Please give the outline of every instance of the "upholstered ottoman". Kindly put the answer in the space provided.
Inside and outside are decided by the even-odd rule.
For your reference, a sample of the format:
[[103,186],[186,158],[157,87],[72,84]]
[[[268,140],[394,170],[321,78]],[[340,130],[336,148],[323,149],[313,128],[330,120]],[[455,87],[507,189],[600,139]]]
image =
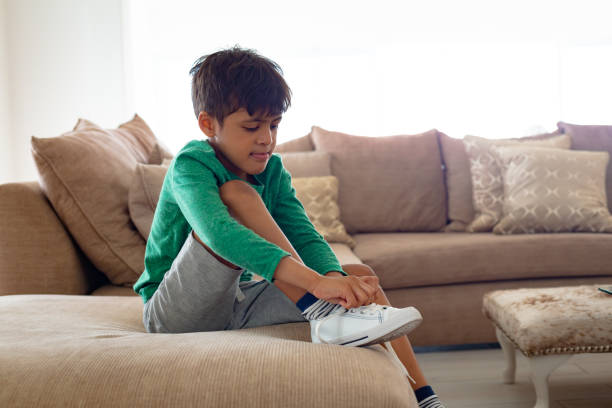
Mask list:
[[552,372],[574,354],[583,353],[612,352],[612,296],[598,290],[598,286],[583,286],[529,289],[501,290],[485,293],[483,300],[483,313],[494,322],[498,339],[506,357],[507,367],[503,374],[504,383],[514,383],[516,362],[515,348],[519,349],[529,360],[531,368],[531,377],[535,387],[537,399],[535,408],[549,407],[548,378]]

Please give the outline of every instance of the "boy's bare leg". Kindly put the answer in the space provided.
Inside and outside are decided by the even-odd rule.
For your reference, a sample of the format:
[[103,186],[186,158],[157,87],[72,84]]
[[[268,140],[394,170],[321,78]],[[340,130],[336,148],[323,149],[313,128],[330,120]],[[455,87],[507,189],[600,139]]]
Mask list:
[[[295,259],[303,262],[282,231],[270,214],[258,193],[246,183],[239,180],[233,180],[221,186],[220,191],[222,200],[228,207],[231,216],[242,224],[267,240],[290,252]],[[416,360],[411,344],[406,336],[402,336],[390,342],[398,357],[410,374],[415,379],[416,384],[410,382],[413,389],[418,389],[428,384]],[[295,303],[306,293],[304,289],[279,281],[275,281],[275,285]],[[358,276],[375,275],[374,271],[368,266],[363,264],[346,264],[341,267],[346,273]],[[384,305],[391,305],[381,288],[373,302]],[[227,265],[238,269],[238,267],[221,258],[201,242],[194,232],[194,237],[215,256]]]
[[[409,382],[414,390],[418,389],[428,384],[419,366],[415,355],[407,336],[404,335],[391,341],[391,345],[402,363],[417,383]],[[362,264],[345,264],[341,267],[347,274],[360,276],[375,275],[374,271],[368,265]],[[376,297],[374,303],[382,305],[390,305],[389,301],[381,288]]]
[[[228,208],[230,215],[243,225],[250,229],[268,241],[273,243],[292,254],[295,260],[304,263],[269,212],[263,201],[257,192],[245,182],[238,180],[232,180],[222,185],[220,189],[220,195],[222,200]],[[307,292],[304,289],[275,279],[274,283],[285,295],[295,303]],[[236,269],[240,268],[216,254],[200,240],[194,232],[194,238],[199,242],[212,254],[223,263]]]

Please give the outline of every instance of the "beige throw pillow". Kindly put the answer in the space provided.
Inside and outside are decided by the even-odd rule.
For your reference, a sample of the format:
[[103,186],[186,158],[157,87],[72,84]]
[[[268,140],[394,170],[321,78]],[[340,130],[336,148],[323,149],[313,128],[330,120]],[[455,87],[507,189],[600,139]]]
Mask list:
[[129,190],[128,201],[129,214],[132,220],[142,237],[147,241],[149,235],[155,211],[165,176],[172,158],[165,158],[161,165],[141,164],[137,164],[134,176]]
[[475,214],[474,220],[468,226],[466,230],[470,232],[489,232],[501,218],[504,194],[502,176],[492,149],[498,146],[506,146],[522,144],[529,146],[542,146],[569,149],[571,145],[571,140],[569,136],[560,134],[549,138],[540,140],[535,139],[529,140],[493,140],[475,136],[465,136],[463,140],[470,163],[470,168],[472,180],[473,196],[473,202]]
[[337,242],[346,243],[351,249],[355,247],[356,243],[352,237],[348,235],[344,226],[340,220],[340,210],[337,202],[338,194],[338,179],[334,176],[322,176],[320,177],[302,177],[292,178],[292,184],[296,192],[296,196],[305,208],[307,215],[316,229],[324,238],[327,242]]
[[503,207],[504,216],[492,231],[496,234],[507,234],[549,232],[612,232],[612,218],[607,207],[605,177],[609,156],[608,152],[589,152],[537,147],[495,147],[503,175],[505,196]]
[[145,243],[129,217],[128,208],[128,192],[136,163],[147,163],[157,140],[150,127],[136,114],[131,120],[114,129],[104,129],[92,122],[80,118],[73,130],[56,137],[44,138],[31,137],[31,149],[38,172],[40,185],[59,217],[79,246],[97,269],[106,275],[113,284],[130,286],[138,279],[144,268]]

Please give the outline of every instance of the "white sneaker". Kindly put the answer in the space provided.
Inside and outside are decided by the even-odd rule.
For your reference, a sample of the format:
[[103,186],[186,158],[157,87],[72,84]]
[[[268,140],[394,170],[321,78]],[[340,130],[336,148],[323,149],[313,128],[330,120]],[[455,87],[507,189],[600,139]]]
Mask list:
[[340,308],[319,320],[310,320],[312,343],[325,343],[352,346],[364,346],[386,342],[408,333],[418,326],[422,321],[422,317],[419,311],[413,307],[408,307],[400,309],[385,305],[372,304],[350,309]]

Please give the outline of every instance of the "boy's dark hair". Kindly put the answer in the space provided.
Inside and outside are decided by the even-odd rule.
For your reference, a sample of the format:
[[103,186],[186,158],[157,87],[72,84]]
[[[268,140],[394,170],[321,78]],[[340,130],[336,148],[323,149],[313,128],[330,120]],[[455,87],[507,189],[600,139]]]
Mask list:
[[242,108],[246,108],[250,116],[259,112],[269,115],[277,115],[285,112],[290,105],[291,97],[291,92],[282,75],[282,70],[278,64],[260,55],[254,50],[241,48],[237,44],[234,47],[203,56],[196,60],[189,72],[192,77],[192,100],[196,119],[201,111],[205,111],[217,119],[221,126],[225,117]]

